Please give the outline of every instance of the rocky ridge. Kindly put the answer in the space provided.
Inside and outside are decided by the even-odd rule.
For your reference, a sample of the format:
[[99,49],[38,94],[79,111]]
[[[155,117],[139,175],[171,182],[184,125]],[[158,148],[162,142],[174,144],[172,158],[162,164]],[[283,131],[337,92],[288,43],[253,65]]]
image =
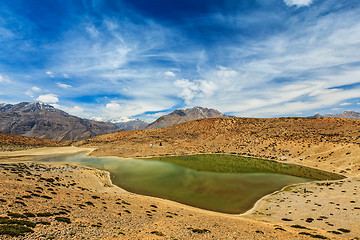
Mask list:
[[360,119],[360,112],[350,111],[344,111],[343,113],[333,114],[329,114],[323,115],[317,114],[309,118],[338,118],[355,119]]
[[163,116],[159,118],[148,126],[147,129],[152,129],[168,127],[177,124],[185,122],[194,120],[207,118],[226,117],[226,115],[214,109],[211,109],[199,107],[192,107],[194,108],[176,110],[169,114]]
[[108,122],[101,122],[84,119],[71,115],[50,105],[39,102],[33,102],[31,103],[25,102],[17,104],[0,104],[0,132],[31,137],[45,138],[58,141],[75,140],[79,140],[101,135],[115,132],[121,130],[115,125]]

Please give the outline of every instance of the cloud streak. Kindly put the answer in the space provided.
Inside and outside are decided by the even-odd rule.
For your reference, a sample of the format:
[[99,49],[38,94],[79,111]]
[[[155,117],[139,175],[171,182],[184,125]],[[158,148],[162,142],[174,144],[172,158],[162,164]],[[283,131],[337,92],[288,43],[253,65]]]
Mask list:
[[313,0],[284,0],[285,4],[289,6],[293,6],[294,5],[298,7],[309,6],[313,3]]
[[[0,56],[0,85],[9,87],[7,93],[0,100],[29,101],[36,99],[54,103],[82,117],[97,117],[110,118],[126,116],[149,119],[177,108],[197,106],[212,107],[224,112],[239,116],[262,116],[295,115],[300,112],[311,115],[315,112],[328,111],[345,103],[352,103],[346,106],[353,110],[359,110],[360,60],[360,24],[357,19],[360,8],[355,0],[339,1],[284,0],[282,5],[277,0],[259,1],[246,1],[225,0],[221,6],[215,1],[209,1],[206,8],[189,2],[190,9],[179,9],[171,15],[144,3],[139,3],[107,5],[107,1],[99,1],[96,8],[90,4],[70,3],[65,7],[55,5],[51,7],[64,20],[28,17],[25,13],[17,12],[5,3],[0,4],[2,16],[0,22],[0,49],[4,56]],[[53,33],[51,28],[46,28],[46,20],[59,23],[57,30]],[[35,10],[25,1],[20,1],[23,8],[30,12]],[[7,49],[1,46],[19,46],[10,54]],[[35,85],[39,90],[32,89]]]

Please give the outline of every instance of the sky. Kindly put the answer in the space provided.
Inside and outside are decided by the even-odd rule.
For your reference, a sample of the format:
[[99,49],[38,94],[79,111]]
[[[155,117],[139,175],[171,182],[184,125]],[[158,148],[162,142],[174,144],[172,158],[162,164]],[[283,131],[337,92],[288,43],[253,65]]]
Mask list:
[[233,116],[246,117],[308,116],[316,114],[338,113],[347,110],[360,111],[360,4],[358,0],[170,0],[156,0],[0,0],[0,102],[11,103],[41,101],[83,118],[109,119],[123,117],[137,118],[149,122],[176,109],[198,106],[216,109]]

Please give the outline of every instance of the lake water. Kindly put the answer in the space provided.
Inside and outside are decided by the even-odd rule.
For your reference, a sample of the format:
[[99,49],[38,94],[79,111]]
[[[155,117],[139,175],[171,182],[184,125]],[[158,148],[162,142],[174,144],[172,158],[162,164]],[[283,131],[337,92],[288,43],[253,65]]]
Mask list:
[[177,202],[196,207],[209,210],[226,213],[242,213],[252,208],[255,202],[267,194],[277,191],[287,185],[312,181],[312,179],[302,177],[271,173],[231,173],[200,171],[184,167],[170,162],[153,160],[110,158],[90,158],[79,155],[74,156],[60,157],[43,160],[43,161],[76,163],[86,166],[109,171],[114,184],[130,192],[172,200]]

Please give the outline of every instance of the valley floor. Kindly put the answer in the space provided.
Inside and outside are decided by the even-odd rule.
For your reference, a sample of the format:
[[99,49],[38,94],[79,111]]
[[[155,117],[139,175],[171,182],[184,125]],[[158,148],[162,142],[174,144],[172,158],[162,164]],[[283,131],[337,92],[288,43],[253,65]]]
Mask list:
[[[310,239],[314,238],[345,239],[360,239],[360,202],[359,197],[360,179],[356,177],[330,182],[309,183],[291,187],[262,199],[251,212],[241,216],[217,213],[187,206],[166,200],[129,193],[111,184],[109,173],[103,171],[66,164],[51,164],[35,161],[40,156],[51,156],[61,154],[72,154],[90,149],[69,147],[59,148],[36,149],[27,151],[0,153],[0,223],[15,219],[20,219],[36,223],[36,227],[31,227],[32,232],[18,239]],[[27,214],[27,218],[22,218],[11,213]],[[13,239],[6,235],[0,235],[0,239]],[[0,225],[0,232],[5,231],[4,224]]]

